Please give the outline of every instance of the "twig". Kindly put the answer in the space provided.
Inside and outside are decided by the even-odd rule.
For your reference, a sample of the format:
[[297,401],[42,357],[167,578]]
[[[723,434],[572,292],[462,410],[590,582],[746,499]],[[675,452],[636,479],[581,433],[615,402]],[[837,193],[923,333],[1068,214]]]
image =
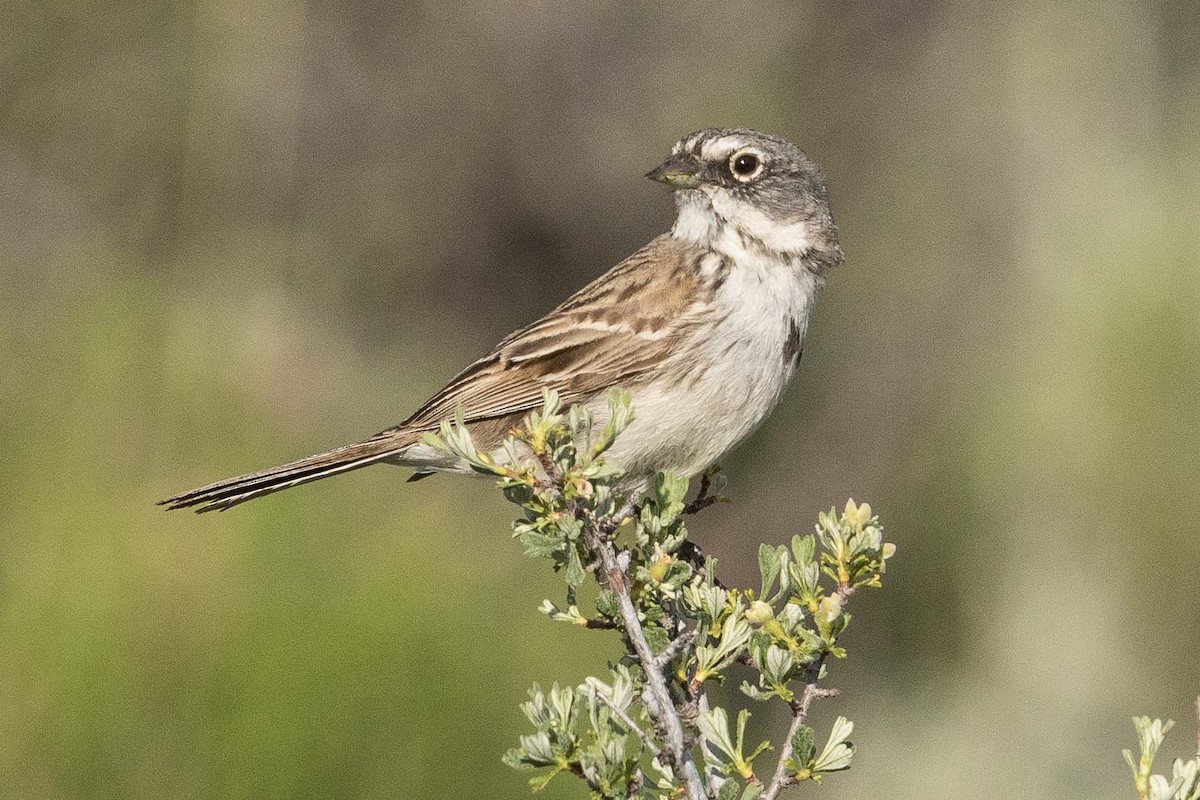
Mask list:
[[654,664],[657,669],[660,669],[667,665],[678,653],[689,646],[694,641],[698,634],[697,629],[688,629],[679,635],[668,644],[666,648],[655,657]]
[[609,620],[601,618],[584,618],[584,620],[580,625],[586,629],[591,629],[612,630],[618,627],[615,623]]
[[793,739],[800,726],[806,722],[810,706],[814,699],[837,696],[837,689],[820,689],[816,684],[824,659],[823,655],[809,668],[804,690],[800,698],[791,702],[792,719],[785,739],[781,747],[779,759],[769,785],[758,800],[774,800],[782,789],[795,782],[795,778],[788,773],[787,762],[793,756]]
[[605,520],[598,522],[594,516],[589,515],[591,526],[604,538],[608,538],[636,511],[640,497],[636,492],[631,494],[622,507]]
[[607,706],[618,719],[641,739],[644,746],[653,756],[658,756],[661,750],[645,731],[624,711],[617,706],[602,690],[593,687],[593,691],[598,699]]
[[596,574],[600,581],[615,596],[622,625],[627,639],[643,669],[646,679],[646,708],[662,737],[665,747],[664,755],[682,778],[688,800],[707,800],[702,781],[686,742],[682,725],[660,667],[655,664],[655,656],[646,638],[630,594],[627,575],[619,566],[611,538],[589,525],[585,532],[585,542],[600,560],[602,569]]
[[844,607],[849,598],[855,594],[857,588],[847,583],[839,582],[836,590],[842,607]]

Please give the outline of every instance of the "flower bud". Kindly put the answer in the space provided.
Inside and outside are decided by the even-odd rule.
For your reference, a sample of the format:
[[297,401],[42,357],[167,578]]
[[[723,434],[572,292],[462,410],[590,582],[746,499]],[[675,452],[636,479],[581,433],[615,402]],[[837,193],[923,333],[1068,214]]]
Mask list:
[[749,608],[745,611],[745,617],[747,621],[755,625],[762,625],[774,618],[774,612],[770,604],[760,600],[756,600],[750,604]]
[[851,524],[856,529],[860,529],[870,521],[872,517],[872,511],[870,505],[865,503],[860,506],[855,504],[854,499],[849,499],[846,504],[843,515],[847,522]]

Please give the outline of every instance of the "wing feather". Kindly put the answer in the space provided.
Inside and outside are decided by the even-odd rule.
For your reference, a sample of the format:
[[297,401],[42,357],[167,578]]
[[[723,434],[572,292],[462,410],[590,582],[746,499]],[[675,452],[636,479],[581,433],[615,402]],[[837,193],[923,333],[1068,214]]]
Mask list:
[[633,384],[674,352],[685,329],[693,323],[700,278],[698,267],[700,252],[668,236],[659,237],[542,318],[507,337],[490,353],[469,366],[404,422],[387,431],[431,429],[461,408],[466,422],[521,414],[541,406],[543,389],[555,389],[567,404],[578,402],[614,386]]

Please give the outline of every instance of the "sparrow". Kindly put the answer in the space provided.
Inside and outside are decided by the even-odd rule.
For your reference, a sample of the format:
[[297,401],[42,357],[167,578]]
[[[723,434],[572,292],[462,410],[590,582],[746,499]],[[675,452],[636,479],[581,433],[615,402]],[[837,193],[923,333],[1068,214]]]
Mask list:
[[607,454],[622,467],[631,487],[648,487],[660,470],[692,478],[707,469],[753,431],[775,407],[799,363],[814,301],[830,270],[844,260],[822,170],[806,153],[783,138],[747,128],[699,130],[676,143],[669,158],[645,176],[672,188],[677,215],[672,227],[540,319],[504,338],[489,354],[469,365],[407,419],[366,439],[282,465],[212,483],[162,500],[169,509],[222,510],[267,494],[378,463],[416,469],[410,481],[438,472],[471,472],[468,464],[422,440],[459,411],[479,450],[503,461],[506,435],[543,402],[543,389],[555,389],[565,406],[581,404],[602,424],[607,415],[609,389],[620,386],[631,393],[635,417]]

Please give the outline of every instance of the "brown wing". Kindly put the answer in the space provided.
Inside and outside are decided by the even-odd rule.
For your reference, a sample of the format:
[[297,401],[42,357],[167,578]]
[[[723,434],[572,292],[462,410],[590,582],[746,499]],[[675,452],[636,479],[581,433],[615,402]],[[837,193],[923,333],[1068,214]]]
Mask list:
[[543,389],[555,389],[568,405],[610,388],[633,383],[674,351],[682,331],[690,324],[699,301],[699,252],[666,235],[656,238],[605,275],[583,289],[541,319],[507,337],[491,353],[469,366],[404,422],[386,432],[429,429],[454,416],[460,406],[467,422],[521,414],[541,406]]
[[198,511],[224,509],[251,499],[392,458],[419,440],[420,434],[463,409],[464,418],[483,439],[498,441],[521,416],[541,404],[543,388],[556,389],[568,404],[615,386],[629,386],[671,354],[707,299],[699,278],[699,253],[668,237],[659,237],[538,321],[504,339],[492,353],[468,367],[405,422],[364,441],[265,470],[220,481],[163,500],[169,508],[196,507]]

